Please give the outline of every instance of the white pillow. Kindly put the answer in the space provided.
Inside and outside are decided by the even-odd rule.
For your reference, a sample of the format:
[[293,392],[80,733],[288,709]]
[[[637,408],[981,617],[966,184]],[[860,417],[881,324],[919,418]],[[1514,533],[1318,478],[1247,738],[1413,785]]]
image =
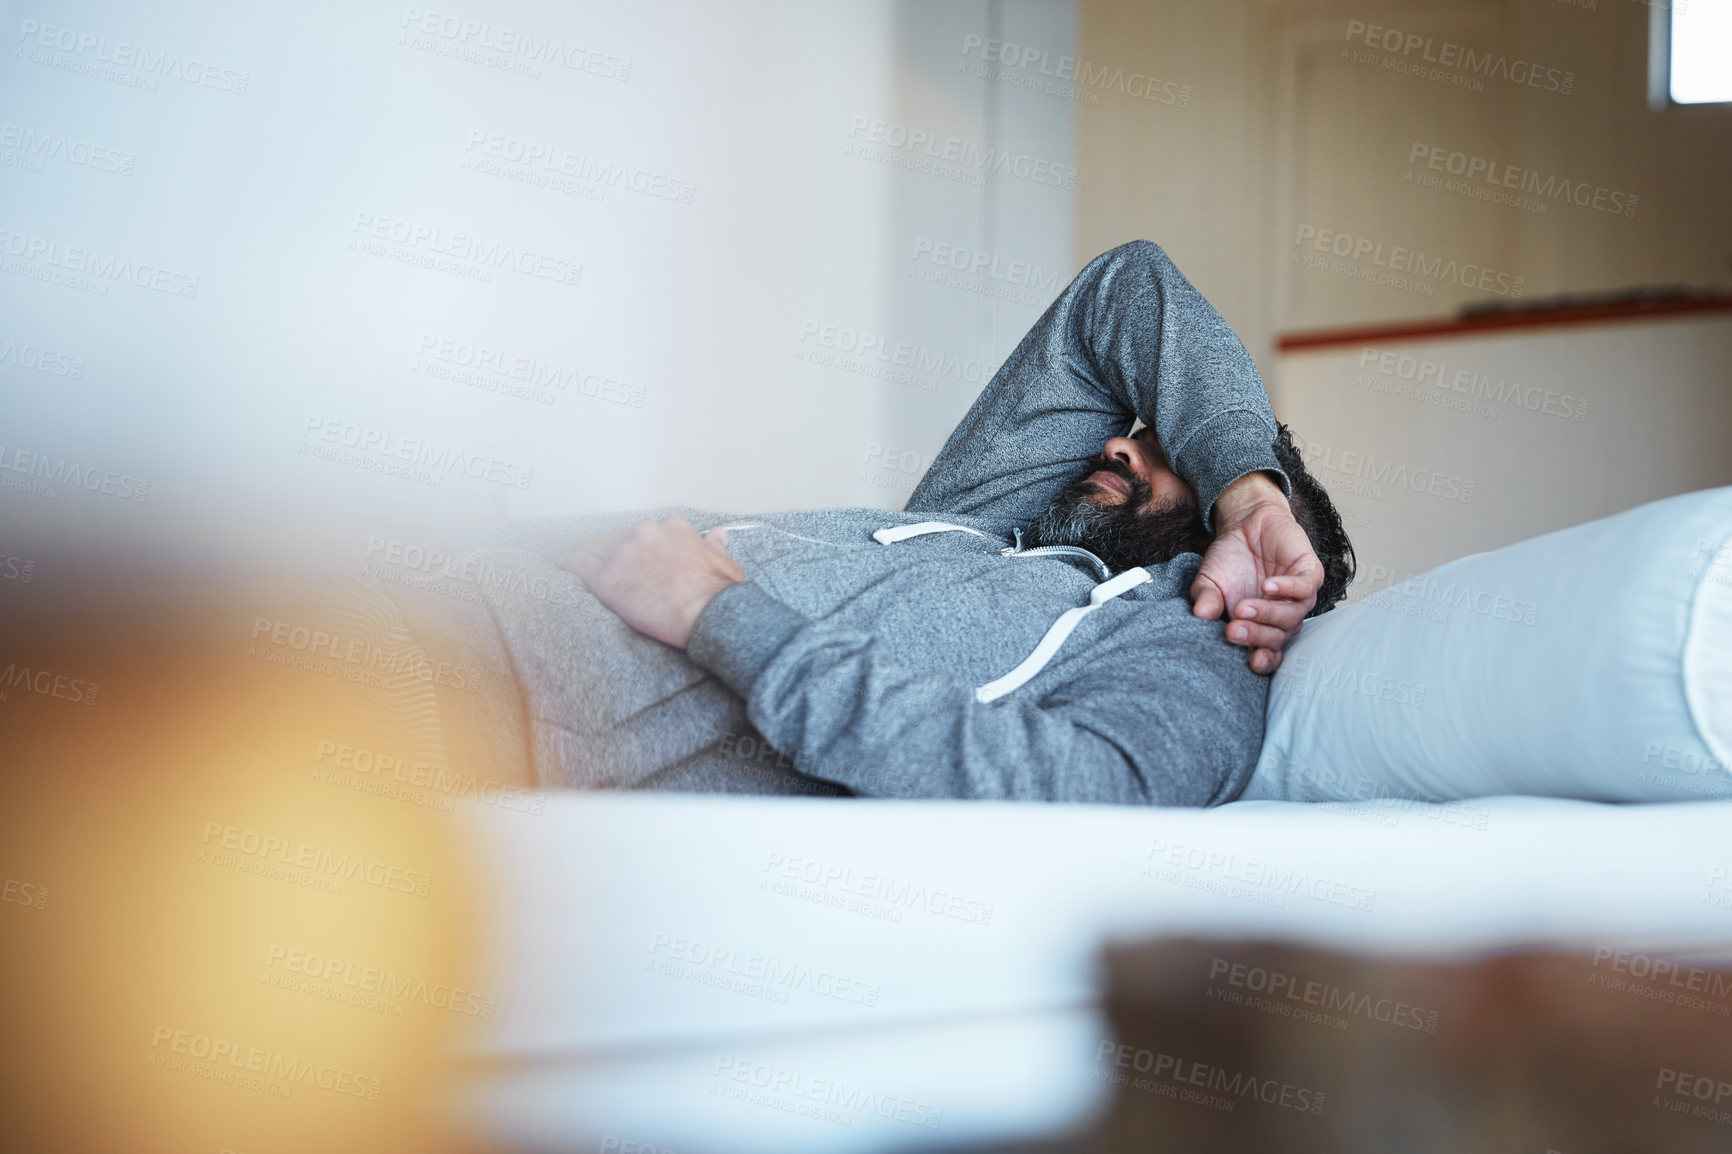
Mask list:
[[1732,491],[1731,486],[1683,495],[1448,564],[1306,623],[1271,684],[1264,750],[1244,799],[1339,801],[1384,797],[1439,801],[1500,794],[1526,794],[1610,801],[1664,801],[1732,797]]

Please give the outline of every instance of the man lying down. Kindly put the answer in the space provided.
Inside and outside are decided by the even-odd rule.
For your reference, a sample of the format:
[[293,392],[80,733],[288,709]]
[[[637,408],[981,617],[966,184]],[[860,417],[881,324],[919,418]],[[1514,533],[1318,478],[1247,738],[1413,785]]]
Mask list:
[[572,582],[571,597],[494,604],[467,648],[502,653],[521,694],[521,739],[539,785],[918,798],[984,798],[1195,806],[1229,802],[1244,789],[1260,753],[1268,678],[1304,618],[1334,606],[1353,575],[1352,551],[1334,506],[1275,421],[1255,367],[1235,334],[1154,243],[1122,246],[1094,260],[1047,310],[966,414],[900,514],[862,507],[731,517],[695,510],[521,522],[497,534],[487,559]]

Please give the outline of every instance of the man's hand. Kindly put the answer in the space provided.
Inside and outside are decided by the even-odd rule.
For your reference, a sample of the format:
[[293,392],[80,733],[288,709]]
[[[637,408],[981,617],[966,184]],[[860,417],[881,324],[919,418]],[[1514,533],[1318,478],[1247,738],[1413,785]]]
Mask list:
[[1253,650],[1248,662],[1255,672],[1271,675],[1281,662],[1281,649],[1297,634],[1304,616],[1312,609],[1324,578],[1323,567],[1278,485],[1262,472],[1241,477],[1224,491],[1214,506],[1216,533],[1190,591],[1195,617],[1213,620],[1228,615],[1227,641]]
[[744,569],[726,553],[727,530],[717,528],[700,537],[691,524],[675,514],[654,522],[641,522],[622,530],[587,542],[559,559],[559,566],[578,573],[595,597],[633,628],[674,648],[685,649],[697,618],[713,598],[725,588],[745,580]]

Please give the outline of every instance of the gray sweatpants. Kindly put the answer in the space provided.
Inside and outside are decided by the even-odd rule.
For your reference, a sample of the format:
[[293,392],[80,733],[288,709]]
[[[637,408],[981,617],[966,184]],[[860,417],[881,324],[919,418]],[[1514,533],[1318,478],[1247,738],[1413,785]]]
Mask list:
[[846,796],[849,790],[799,774],[748,722],[744,700],[681,652],[636,632],[592,596],[577,578],[554,561],[579,543],[640,519],[678,511],[704,528],[715,515],[682,508],[647,514],[565,517],[503,525],[482,541],[481,547],[418,585],[376,583],[400,610],[403,624],[433,660],[481,673],[475,686],[434,685],[447,754],[454,764],[490,767],[496,778],[540,787],[654,789],[709,792]]

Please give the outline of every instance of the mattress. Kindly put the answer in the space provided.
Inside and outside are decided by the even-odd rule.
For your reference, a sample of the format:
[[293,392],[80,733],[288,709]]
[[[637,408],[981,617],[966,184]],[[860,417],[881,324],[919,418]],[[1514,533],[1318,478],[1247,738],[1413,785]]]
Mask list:
[[1087,1127],[1110,1102],[1094,1058],[1104,1037],[1095,960],[1105,942],[1162,935],[1273,939],[1402,956],[1457,957],[1522,946],[1565,946],[1615,957],[1732,958],[1732,802],[1617,807],[1551,799],[1501,798],[1437,805],[1388,800],[1350,804],[1239,803],[1209,810],[959,803],[553,794],[541,814],[477,811],[470,822],[489,869],[498,1015],[464,1060],[471,1089],[458,1108],[500,1144],[525,1150],[850,1151],[971,1145],[1041,1138]]

